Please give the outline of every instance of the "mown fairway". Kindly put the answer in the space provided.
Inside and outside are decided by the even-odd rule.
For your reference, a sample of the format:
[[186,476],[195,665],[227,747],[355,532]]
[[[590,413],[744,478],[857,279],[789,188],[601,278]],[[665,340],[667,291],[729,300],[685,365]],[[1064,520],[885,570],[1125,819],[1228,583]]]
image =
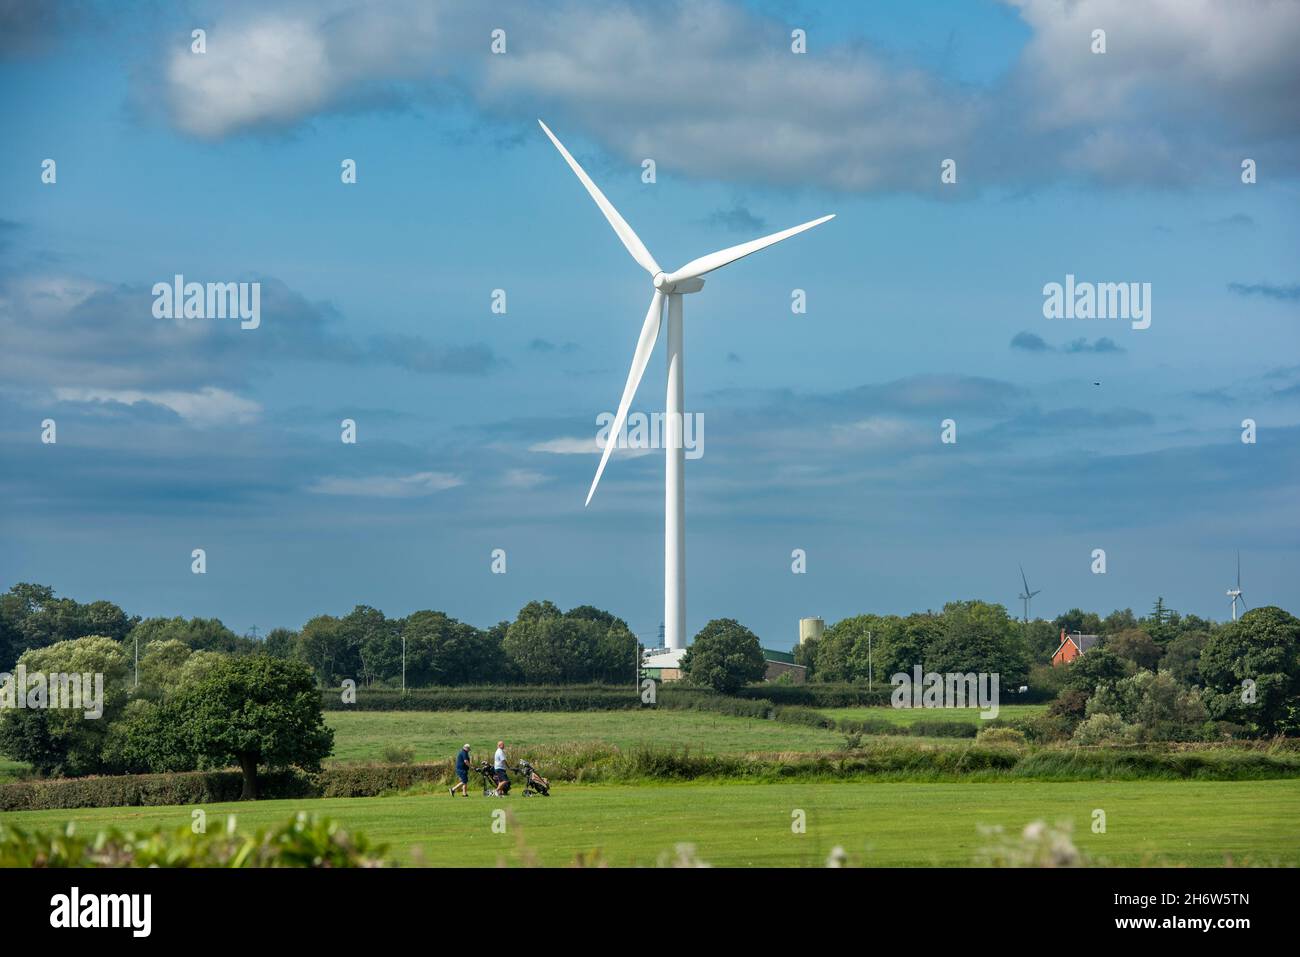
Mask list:
[[626,748],[641,744],[719,754],[761,751],[826,751],[844,747],[844,735],[823,729],[693,711],[662,711],[523,712],[442,711],[434,712],[326,712],[326,723],[336,731],[334,761],[380,761],[387,746],[413,747],[416,761],[446,761],[468,741],[479,757],[490,758],[497,741],[504,739],[512,760],[529,757],[529,749],[581,743],[604,743]]
[[[899,726],[909,726],[920,721],[938,721],[964,723],[979,725],[984,723],[980,716],[981,712],[979,708],[903,708],[881,707],[852,707],[848,708],[818,708],[820,713],[838,720],[864,721],[869,720],[885,721]],[[1048,705],[1042,704],[1001,705],[996,718],[1007,721],[1030,718],[1045,712]]]
[[[978,832],[978,825],[1001,825],[1016,833],[1032,820],[1073,821],[1077,846],[1110,865],[1170,864],[1220,866],[1226,861],[1267,865],[1300,864],[1300,781],[1242,782],[901,783],[739,784],[637,786],[557,785],[552,798],[449,798],[445,791],[388,798],[281,801],[206,806],[210,828],[224,826],[224,814],[235,813],[240,830],[251,830],[305,811],[332,816],[380,841],[388,842],[395,858],[440,866],[482,866],[520,862],[521,844],[546,865],[566,865],[579,853],[599,849],[612,864],[651,864],[681,841],[694,844],[701,861],[726,866],[785,866],[821,864],[832,845],[843,845],[855,862],[876,866],[969,865],[989,840]],[[59,827],[73,819],[82,829],[101,826],[189,828],[193,807],[17,812],[5,815],[5,823],[27,827]],[[513,815],[507,834],[492,834],[492,810],[507,807]],[[791,812],[798,807],[807,813],[807,834],[791,834]],[[1096,807],[1107,812],[1107,833],[1094,835],[1089,826]]]

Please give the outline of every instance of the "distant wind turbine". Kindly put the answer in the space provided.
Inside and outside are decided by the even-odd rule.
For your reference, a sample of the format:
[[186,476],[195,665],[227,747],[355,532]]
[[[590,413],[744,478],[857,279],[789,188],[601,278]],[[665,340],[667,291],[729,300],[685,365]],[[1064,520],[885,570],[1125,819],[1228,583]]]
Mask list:
[[1232,621],[1237,620],[1237,604],[1240,600],[1243,611],[1248,610],[1242,594],[1240,575],[1240,553],[1238,549],[1237,556],[1237,567],[1236,586],[1226,592],[1226,595],[1231,598],[1232,612]]
[[668,274],[663,271],[637,235],[549,128],[539,119],[540,126],[585,188],[634,260],[652,277],[654,292],[637,342],[623,393],[586,501],[589,505],[621,430],[659,334],[665,301],[667,305],[667,378],[665,432],[666,471],[665,476],[665,641],[668,649],[684,649],[685,615],[685,571],[684,450],[682,435],[684,392],[683,346],[683,295],[700,291],[704,285],[704,275],[834,218],[831,214],[756,240],[705,255]]
[[1024,573],[1023,567],[1021,564],[1020,569],[1024,586],[1024,592],[1018,596],[1023,603],[1024,613],[1024,621],[1026,625],[1029,617],[1030,600],[1036,595],[1042,590],[1031,591]]

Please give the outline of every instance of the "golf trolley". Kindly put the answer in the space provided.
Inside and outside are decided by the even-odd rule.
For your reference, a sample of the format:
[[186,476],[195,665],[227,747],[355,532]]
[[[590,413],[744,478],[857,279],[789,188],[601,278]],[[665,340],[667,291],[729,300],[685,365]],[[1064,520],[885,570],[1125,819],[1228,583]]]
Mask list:
[[[474,768],[482,777],[484,796],[496,796],[498,783],[494,770],[486,761]],[[501,795],[509,794],[511,783],[508,778],[502,783]]]
[[523,776],[524,784],[523,797],[537,795],[549,797],[549,781],[538,774],[529,762],[521,761],[515,771]]

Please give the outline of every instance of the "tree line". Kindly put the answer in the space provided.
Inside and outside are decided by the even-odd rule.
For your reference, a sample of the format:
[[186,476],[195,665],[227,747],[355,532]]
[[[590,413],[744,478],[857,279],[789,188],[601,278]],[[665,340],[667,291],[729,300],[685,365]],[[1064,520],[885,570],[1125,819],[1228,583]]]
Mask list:
[[346,678],[368,687],[398,686],[402,681],[404,645],[407,687],[483,684],[569,684],[631,681],[635,674],[637,640],[622,618],[587,604],[563,611],[550,601],[533,601],[522,607],[514,619],[481,629],[434,610],[421,610],[400,618],[390,618],[371,606],[359,605],[343,616],[322,615],[311,618],[298,630],[277,627],[260,640],[235,633],[218,619],[130,616],[109,600],[84,604],[58,595],[48,586],[20,582],[0,597],[0,671],[9,670],[25,652],[88,636],[101,636],[123,645],[132,663],[138,647],[143,672],[147,657],[152,668],[164,668],[184,651],[192,671],[210,656],[262,654],[306,663],[321,686],[336,686]]
[[1052,619],[1016,620],[1003,605],[976,600],[950,602],[939,612],[919,612],[904,616],[867,614],[846,618],[829,626],[820,639],[807,641],[795,650],[796,661],[808,667],[810,679],[831,682],[865,682],[871,677],[887,683],[893,672],[908,672],[919,663],[928,671],[1000,673],[1003,688],[1049,681],[1050,659],[1061,643],[1060,632],[1098,635],[1112,651],[1141,668],[1173,670],[1180,679],[1195,682],[1197,661],[1207,641],[1220,625],[1194,615],[1181,615],[1157,599],[1150,614],[1138,618],[1131,609],[1116,610],[1105,617],[1075,608]]

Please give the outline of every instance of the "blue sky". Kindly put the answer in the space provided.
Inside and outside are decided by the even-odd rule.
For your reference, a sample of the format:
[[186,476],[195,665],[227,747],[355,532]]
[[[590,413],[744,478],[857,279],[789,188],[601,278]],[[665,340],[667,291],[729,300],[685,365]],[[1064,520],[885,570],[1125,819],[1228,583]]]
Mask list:
[[[16,4],[0,32],[0,466],[0,585],[35,579],[80,599],[111,598],[135,614],[217,615],[238,630],[288,625],[365,602],[396,616],[429,606],[486,626],[535,598],[607,606],[652,640],[662,615],[662,456],[616,455],[590,508],[582,505],[598,455],[584,448],[619,396],[651,288],[534,122],[544,116],[666,267],[834,211],[835,221],[719,272],[686,305],[686,405],[706,420],[704,456],[687,464],[688,633],[714,616],[738,617],[776,648],[793,644],[799,616],[913,611],[976,596],[1018,607],[1020,561],[1041,593],[1034,610],[1148,608],[1157,594],[1182,611],[1223,619],[1238,547],[1247,602],[1296,607],[1300,577],[1300,295],[1299,7],[1289,3],[1156,3],[1138,15],[1119,1],[979,3],[553,5],[448,3]],[[196,282],[261,281],[263,325],[153,318],[150,287],[179,273]],[[1085,281],[1151,283],[1152,323],[1044,319],[1042,287],[1070,273]],[[663,347],[658,347],[633,410],[662,409]],[[190,574],[191,548],[207,550],[208,574]],[[343,417],[358,421],[357,445],[338,441]],[[492,549],[506,549],[508,574],[490,574]],[[57,420],[58,444],[40,443],[42,419]],[[1092,549],[1107,550],[1108,574],[1090,573]],[[957,444],[939,443],[944,418],[958,421]],[[790,313],[792,289],[807,290],[808,313]],[[943,159],[957,160],[957,184],[939,183]],[[342,159],[357,160],[357,184],[340,183]],[[790,52],[792,29],[807,30],[808,53]],[[807,550],[807,575],[790,573],[794,548]],[[1242,419],[1258,421],[1258,442],[1240,442]],[[1244,157],[1258,162],[1258,183],[1240,182]],[[506,54],[487,50],[496,27],[507,30]],[[1107,53],[1089,52],[1094,28],[1106,29]],[[207,30],[207,53],[190,51],[192,29]],[[57,160],[57,183],[41,183],[43,159]],[[507,291],[507,314],[489,311],[496,288]],[[656,160],[657,182],[640,180],[645,157]]]

